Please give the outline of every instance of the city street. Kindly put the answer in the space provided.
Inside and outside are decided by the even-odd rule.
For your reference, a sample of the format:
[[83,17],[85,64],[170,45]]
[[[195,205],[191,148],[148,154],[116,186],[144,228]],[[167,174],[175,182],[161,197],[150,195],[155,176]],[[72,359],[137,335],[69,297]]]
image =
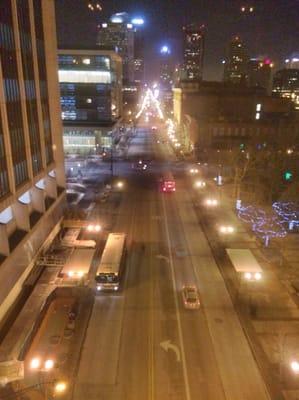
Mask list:
[[[191,185],[175,166],[175,157],[166,144],[157,143],[157,137],[148,129],[139,128],[129,147],[127,163],[116,164],[115,169],[126,178],[126,189],[118,206],[114,211],[115,217],[112,231],[127,232],[128,238],[127,268],[122,290],[117,294],[100,294],[96,299],[82,351],[81,359],[73,395],[74,400],[85,398],[101,400],[124,399],[171,399],[175,400],[240,399],[269,399],[267,391],[241,325],[235,312],[223,279],[219,271],[206,238],[198,223],[193,206]],[[181,290],[185,284],[195,284],[199,290],[201,305],[199,310],[186,310],[183,305]],[[159,180],[163,171],[173,168],[176,181],[177,193],[160,193]],[[147,171],[132,170],[130,158],[149,159]]]

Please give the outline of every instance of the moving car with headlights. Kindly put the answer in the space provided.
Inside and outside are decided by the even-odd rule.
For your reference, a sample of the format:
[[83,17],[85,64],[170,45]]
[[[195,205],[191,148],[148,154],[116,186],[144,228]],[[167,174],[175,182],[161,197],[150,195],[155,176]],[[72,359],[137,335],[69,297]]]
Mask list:
[[192,285],[187,285],[183,287],[182,292],[183,303],[185,308],[188,309],[197,309],[200,307],[200,303],[198,291],[196,287]]

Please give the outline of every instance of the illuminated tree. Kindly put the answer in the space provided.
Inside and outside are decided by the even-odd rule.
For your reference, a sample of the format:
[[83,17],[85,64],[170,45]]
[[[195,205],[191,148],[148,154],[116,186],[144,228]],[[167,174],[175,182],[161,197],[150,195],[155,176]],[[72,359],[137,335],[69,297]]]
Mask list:
[[289,229],[292,230],[295,226],[299,226],[299,203],[295,202],[275,202],[272,206],[274,210],[283,222],[288,223]]
[[248,206],[241,206],[238,212],[238,217],[243,221],[250,224],[253,232],[264,241],[266,247],[268,246],[272,238],[280,238],[285,237],[287,233],[284,227],[283,223],[278,215],[271,213],[267,212],[261,208],[258,208],[250,205]]

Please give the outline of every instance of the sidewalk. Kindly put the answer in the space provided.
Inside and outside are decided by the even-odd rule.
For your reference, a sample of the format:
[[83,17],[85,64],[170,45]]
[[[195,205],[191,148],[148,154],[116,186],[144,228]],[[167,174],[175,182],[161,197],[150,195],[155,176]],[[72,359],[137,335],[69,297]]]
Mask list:
[[208,191],[219,195],[221,203],[218,210],[213,210],[213,217],[228,222],[235,227],[236,233],[230,236],[224,236],[218,233],[218,238],[223,248],[250,248],[263,269],[263,281],[256,283],[255,287],[241,286],[241,298],[245,302],[249,302],[250,308],[253,304],[256,309],[254,316],[247,311],[245,318],[250,325],[248,332],[262,349],[268,360],[271,375],[276,376],[277,382],[281,381],[283,372],[284,382],[280,384],[281,389],[288,389],[283,391],[285,399],[299,399],[299,381],[291,372],[290,363],[293,359],[299,360],[299,316],[298,301],[292,284],[299,281],[299,234],[290,234],[285,238],[272,240],[269,247],[265,248],[261,242],[250,229],[250,225],[242,222],[235,213],[233,201],[225,192],[225,187],[219,188],[209,183]]

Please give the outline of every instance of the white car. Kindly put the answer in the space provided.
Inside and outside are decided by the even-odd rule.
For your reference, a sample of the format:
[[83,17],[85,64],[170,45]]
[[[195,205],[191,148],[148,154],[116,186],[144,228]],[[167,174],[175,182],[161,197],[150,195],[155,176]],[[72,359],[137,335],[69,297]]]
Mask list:
[[182,294],[184,306],[187,309],[197,309],[200,307],[200,303],[198,291],[196,287],[192,285],[188,285],[190,286],[184,286],[182,290]]

